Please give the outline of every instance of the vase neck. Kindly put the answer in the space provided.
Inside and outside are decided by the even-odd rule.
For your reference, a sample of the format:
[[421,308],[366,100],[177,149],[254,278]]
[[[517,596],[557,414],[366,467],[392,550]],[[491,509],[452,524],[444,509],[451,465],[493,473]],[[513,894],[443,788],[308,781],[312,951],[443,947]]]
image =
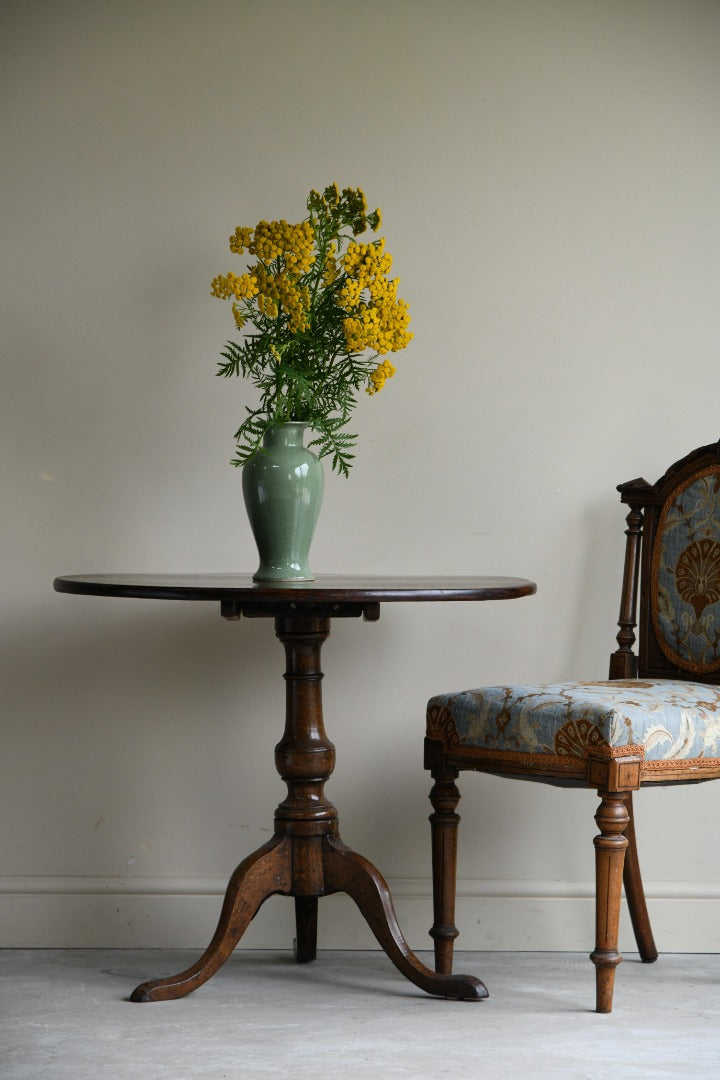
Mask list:
[[290,421],[274,425],[266,430],[263,437],[263,446],[303,446],[303,441],[304,433],[308,425],[303,422]]

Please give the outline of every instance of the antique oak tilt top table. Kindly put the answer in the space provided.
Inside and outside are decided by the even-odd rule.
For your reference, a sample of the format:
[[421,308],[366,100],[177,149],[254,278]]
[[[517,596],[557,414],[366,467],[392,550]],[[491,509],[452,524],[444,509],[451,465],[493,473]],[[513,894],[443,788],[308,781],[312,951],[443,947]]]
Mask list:
[[276,768],[287,786],[287,796],[276,809],[273,838],[241,862],[230,879],[216,931],[202,958],[180,974],[143,983],[130,995],[136,1003],[181,998],[206,982],[228,958],[261,905],[270,895],[281,894],[295,898],[296,927],[295,956],[299,962],[312,961],[316,954],[318,897],[344,891],[354,900],[385,952],[401,973],[424,991],[449,999],[479,999],[488,996],[484,984],[472,976],[438,974],[427,967],[412,953],[399,928],[386,882],[373,865],[340,841],[337,811],[324,795],[324,786],[334,767],[335,751],[326,734],[322,715],[320,655],[333,618],[363,617],[370,621],[378,620],[381,603],[433,601],[477,601],[514,599],[535,593],[535,583],[519,578],[319,577],[308,583],[256,584],[249,575],[105,575],[57,577],[53,585],[58,592],[113,597],[219,602],[223,618],[263,617],[275,620],[275,632],[286,652],[286,711],[284,735],[275,749]]

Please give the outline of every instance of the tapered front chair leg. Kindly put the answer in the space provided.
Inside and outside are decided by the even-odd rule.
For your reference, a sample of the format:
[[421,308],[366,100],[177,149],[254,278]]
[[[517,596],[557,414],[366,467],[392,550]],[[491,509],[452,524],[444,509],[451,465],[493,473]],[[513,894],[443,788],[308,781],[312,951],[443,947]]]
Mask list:
[[459,934],[454,922],[455,910],[457,860],[457,836],[460,817],[455,811],[460,798],[459,792],[454,780],[458,774],[456,769],[452,776],[437,777],[429,797],[434,809],[429,819],[431,824],[434,924],[429,932],[435,943],[435,968],[437,972],[448,975],[452,973],[454,942]]
[[622,958],[618,950],[618,936],[624,859],[628,842],[625,833],[629,819],[626,803],[627,792],[599,791],[601,803],[594,817],[601,832],[594,838],[596,871],[596,947],[590,958],[596,966],[596,1012],[607,1013],[612,1012],[612,1005],[615,971]]

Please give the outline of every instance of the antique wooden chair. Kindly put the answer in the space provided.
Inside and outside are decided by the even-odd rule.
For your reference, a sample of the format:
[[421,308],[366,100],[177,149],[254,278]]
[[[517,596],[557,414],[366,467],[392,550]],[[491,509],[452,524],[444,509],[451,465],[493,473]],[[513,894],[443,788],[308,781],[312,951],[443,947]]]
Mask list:
[[[431,827],[433,868],[435,961],[438,972],[451,973],[455,929],[454,916],[459,792],[455,783],[461,769],[559,785],[596,788],[601,801],[594,816],[600,831],[594,840],[596,873],[596,944],[590,958],[596,966],[596,1010],[611,1012],[615,969],[622,959],[617,944],[622,881],[641,960],[652,963],[657,957],[643,892],[633,824],[632,793],[646,785],[689,783],[720,778],[720,443],[693,451],[675,464],[653,485],[640,478],[618,486],[622,502],[629,506],[625,563],[616,651],[610,657],[609,681],[489,687],[434,696],[428,703],[424,762],[433,775]],[[638,656],[632,651],[638,626]]]

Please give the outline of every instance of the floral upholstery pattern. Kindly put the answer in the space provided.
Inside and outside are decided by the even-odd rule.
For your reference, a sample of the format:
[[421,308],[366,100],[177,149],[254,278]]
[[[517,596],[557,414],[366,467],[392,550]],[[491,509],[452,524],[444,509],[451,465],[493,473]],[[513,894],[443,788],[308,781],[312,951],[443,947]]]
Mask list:
[[428,736],[453,745],[457,751],[476,749],[582,758],[593,748],[641,747],[648,762],[720,757],[720,686],[687,681],[638,679],[600,682],[582,682],[488,687],[434,696],[428,703]]
[[694,674],[705,674],[720,670],[720,466],[714,466],[685,481],[667,500],[659,521],[653,557],[651,590],[654,628],[661,649],[670,662]]

